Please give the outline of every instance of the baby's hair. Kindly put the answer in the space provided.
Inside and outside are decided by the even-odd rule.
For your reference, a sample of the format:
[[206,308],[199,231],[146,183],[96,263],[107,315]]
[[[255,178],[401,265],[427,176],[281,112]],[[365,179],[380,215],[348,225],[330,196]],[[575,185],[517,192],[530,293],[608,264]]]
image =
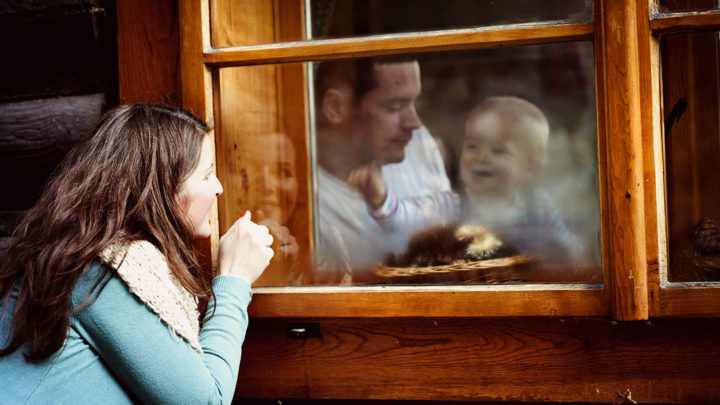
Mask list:
[[523,134],[523,139],[519,139],[524,144],[529,146],[529,151],[533,158],[541,164],[545,163],[545,155],[549,134],[549,126],[548,121],[544,113],[534,104],[524,99],[513,96],[491,96],[482,101],[472,109],[468,115],[468,122],[473,118],[479,115],[490,112],[498,114],[502,121],[515,128],[521,129],[513,132],[517,134]]

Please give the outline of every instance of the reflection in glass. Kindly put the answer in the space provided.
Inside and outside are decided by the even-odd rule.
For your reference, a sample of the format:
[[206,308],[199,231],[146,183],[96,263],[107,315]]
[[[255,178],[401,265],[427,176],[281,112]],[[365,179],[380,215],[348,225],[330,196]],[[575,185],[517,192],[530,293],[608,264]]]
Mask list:
[[718,4],[717,0],[659,0],[658,5],[658,11],[662,13],[682,12],[691,11],[704,11],[718,9]]
[[720,94],[720,72],[718,60],[718,32],[705,33],[677,34],[661,37],[665,146],[669,251],[669,270],[667,275],[668,281],[720,281],[720,167],[720,117],[718,113]]
[[591,44],[571,43],[482,51],[329,62],[314,65],[316,114],[318,245],[316,249],[315,282],[328,284],[502,282],[596,282],[601,280],[594,97]]
[[255,285],[282,285],[306,283],[303,277],[310,263],[311,230],[309,226],[308,180],[307,175],[306,101],[305,68],[300,64],[282,66],[262,66],[243,68],[225,68],[218,71],[219,90],[216,113],[216,143],[218,171],[224,186],[219,212],[221,233],[227,229],[247,210],[251,211],[253,220],[268,227],[274,239],[273,247],[275,254],[268,268]]
[[[539,282],[601,282],[597,157],[592,43],[581,42],[343,61],[221,68],[217,74],[216,143],[218,170],[225,189],[220,206],[220,232],[224,232],[246,210],[270,228],[275,240],[275,258],[257,286],[310,285],[508,283]],[[315,78],[308,86],[308,73]]]
[[[507,24],[561,20],[576,21],[592,19],[592,0],[505,0],[501,1],[483,0],[392,0],[280,0],[273,2],[263,2],[252,0],[212,0],[210,4],[212,26],[211,37],[213,47],[240,46],[317,39],[351,37],[447,29],[467,28]],[[310,16],[310,32],[305,31],[305,12]]]
[[547,21],[568,19],[577,21],[592,18],[592,3],[588,0],[547,0],[540,2],[533,0],[477,1],[467,0],[452,0],[446,1],[424,0],[397,0],[393,1],[371,0],[338,1],[333,0],[310,0],[310,7],[312,14],[312,38],[333,38],[432,30]]

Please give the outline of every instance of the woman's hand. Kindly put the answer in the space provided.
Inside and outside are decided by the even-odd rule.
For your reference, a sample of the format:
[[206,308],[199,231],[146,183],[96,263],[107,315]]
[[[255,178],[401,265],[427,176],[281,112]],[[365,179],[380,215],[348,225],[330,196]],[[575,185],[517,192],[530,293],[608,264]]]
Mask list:
[[239,277],[244,279],[251,284],[258,279],[269,263],[274,253],[270,247],[274,241],[266,226],[256,224],[250,220],[251,216],[247,211],[243,216],[236,221],[220,239],[218,253],[218,274]]
[[274,218],[265,216],[262,210],[255,211],[257,222],[259,224],[267,227],[274,241],[272,246],[275,251],[279,253],[280,258],[288,262],[293,263],[297,260],[299,253],[299,246],[295,238],[287,227],[282,225]]

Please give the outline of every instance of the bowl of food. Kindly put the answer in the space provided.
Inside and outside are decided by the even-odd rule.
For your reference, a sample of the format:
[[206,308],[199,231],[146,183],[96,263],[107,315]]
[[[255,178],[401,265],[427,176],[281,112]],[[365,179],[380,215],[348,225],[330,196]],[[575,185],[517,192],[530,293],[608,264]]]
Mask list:
[[403,254],[391,255],[381,264],[375,267],[374,272],[384,282],[396,284],[464,284],[511,283],[524,281],[530,266],[540,260],[535,256],[518,254],[515,248],[504,243],[484,226],[464,224],[450,224],[429,228],[413,236],[408,244],[407,250]]

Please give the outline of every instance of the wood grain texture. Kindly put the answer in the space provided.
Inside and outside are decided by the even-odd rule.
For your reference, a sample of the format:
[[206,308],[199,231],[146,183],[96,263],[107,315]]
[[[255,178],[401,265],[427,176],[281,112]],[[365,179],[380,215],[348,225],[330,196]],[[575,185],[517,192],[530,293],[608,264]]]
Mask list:
[[50,98],[0,104],[0,170],[3,174],[0,178],[0,189],[4,190],[0,199],[0,210],[24,210],[30,208],[35,202],[52,172],[73,146],[86,137],[101,114],[106,102],[105,95],[101,93],[87,95]]
[[[660,55],[658,37],[651,35],[648,19],[638,18],[638,53],[641,69],[639,84],[641,103],[640,109],[642,132],[643,189],[645,198],[644,218],[648,299],[648,308],[649,316],[657,316],[659,305],[659,291],[661,283],[661,273],[667,269],[667,251],[665,193],[664,157],[663,142],[660,83]],[[648,15],[651,7],[655,7],[653,1],[639,3],[638,14]]]
[[672,127],[665,139],[666,145],[668,229],[670,248],[670,266],[667,277],[670,281],[702,281],[706,279],[705,271],[695,266],[693,258],[694,251],[690,236],[690,229],[702,218],[707,217],[720,222],[720,210],[717,203],[720,199],[720,161],[718,157],[720,150],[720,115],[718,111],[720,100],[718,75],[720,64],[717,56],[718,42],[717,33],[698,33],[662,36],[663,70],[663,93],[665,104],[665,120],[673,107],[681,98],[687,101],[687,110]]
[[[209,48],[210,37],[209,28],[206,23],[209,19],[208,1],[184,0],[178,0],[178,12],[180,23],[180,75],[182,95],[182,107],[194,114],[203,121],[214,127],[213,82],[211,71],[202,61],[203,50]],[[210,214],[211,233],[210,237],[196,241],[195,248],[200,254],[201,264],[206,269],[214,268],[216,259],[219,240],[218,223],[218,212],[217,205],[214,205]],[[209,134],[211,141],[211,148],[215,157],[215,136],[213,130]]]
[[363,57],[405,53],[492,48],[591,39],[594,26],[590,23],[563,24],[551,23],[540,23],[457,30],[415,34],[405,34],[389,35],[378,38],[367,38],[339,39],[253,46],[245,48],[229,48],[208,50],[205,54],[205,61],[209,66],[220,67],[272,63],[280,63]]
[[181,96],[179,66],[179,34],[177,0],[160,0],[149,2],[138,0],[117,0],[119,97],[121,103],[148,102],[181,106]]
[[607,178],[607,206],[603,208],[609,227],[604,230],[612,241],[609,249],[603,253],[609,256],[609,269],[607,288],[614,314],[617,319],[624,320],[646,319],[648,315],[647,262],[645,226],[645,205],[643,167],[643,150],[642,137],[643,127],[640,76],[650,73],[650,66],[639,58],[638,42],[639,35],[650,35],[638,32],[638,11],[640,0],[625,0],[621,2],[604,2],[600,8],[598,20],[601,30],[600,51],[603,56],[602,61],[604,103],[605,133],[599,135],[606,137],[606,157],[600,159],[606,161],[605,174]]
[[249,313],[257,317],[453,317],[558,316],[605,316],[607,312],[602,289],[557,287],[553,289],[540,286],[508,286],[504,288],[496,286],[473,287],[447,286],[426,288],[398,287],[368,287],[364,288],[352,287],[307,287],[282,290],[274,293],[272,289],[256,289]]
[[[278,243],[274,244],[276,255],[271,264],[255,285],[285,286],[294,272],[308,272],[312,238],[309,171],[307,123],[307,101],[305,67],[301,64],[288,64],[218,69],[217,115],[219,124],[217,131],[218,172],[225,189],[220,206],[220,233],[224,231],[247,210],[253,212],[253,219],[269,227]],[[303,35],[302,2],[285,0],[274,3],[219,1],[212,2],[211,38],[214,46],[264,42],[271,42],[280,37]],[[293,236],[300,249],[298,257],[283,257],[280,253],[280,233],[283,226]],[[252,28],[248,29],[247,21],[254,21]]]
[[[612,239],[609,231],[611,222],[607,211],[610,205],[609,186],[608,158],[609,154],[607,134],[608,130],[606,105],[607,101],[607,81],[605,57],[600,50],[604,48],[604,41],[602,20],[596,18],[595,29],[598,34],[593,36],[594,54],[594,64],[596,107],[598,154],[598,176],[600,221],[601,229],[600,240],[602,253],[601,257],[603,276],[603,280],[611,280],[611,256],[606,253],[611,251]],[[601,2],[595,1],[593,5],[593,15],[598,16],[603,14]],[[609,290],[611,285],[606,283],[606,296],[613,297],[614,293]]]
[[650,27],[655,34],[664,34],[686,32],[693,32],[714,31],[720,29],[720,10],[715,10],[711,11],[674,13],[667,15],[663,15],[653,16],[650,22]]
[[85,138],[99,117],[105,104],[105,94],[97,94],[39,99],[29,101],[0,104],[0,157],[3,161],[12,160],[23,160],[41,157],[57,151],[65,152],[81,140]]
[[317,398],[426,400],[527,401],[628,403],[630,399],[639,403],[717,403],[720,399],[720,354],[718,350],[720,323],[717,319],[700,321],[676,320],[618,323],[600,319],[436,319],[363,319],[311,320],[319,324],[321,338],[291,339],[286,337],[287,320],[252,320],[245,343],[236,396],[263,398]]
[[694,317],[717,318],[720,311],[720,289],[717,285],[713,286],[705,286],[697,285],[693,286],[683,285],[678,285],[661,289],[659,299],[660,304],[658,316],[665,317],[682,317],[689,318]]

